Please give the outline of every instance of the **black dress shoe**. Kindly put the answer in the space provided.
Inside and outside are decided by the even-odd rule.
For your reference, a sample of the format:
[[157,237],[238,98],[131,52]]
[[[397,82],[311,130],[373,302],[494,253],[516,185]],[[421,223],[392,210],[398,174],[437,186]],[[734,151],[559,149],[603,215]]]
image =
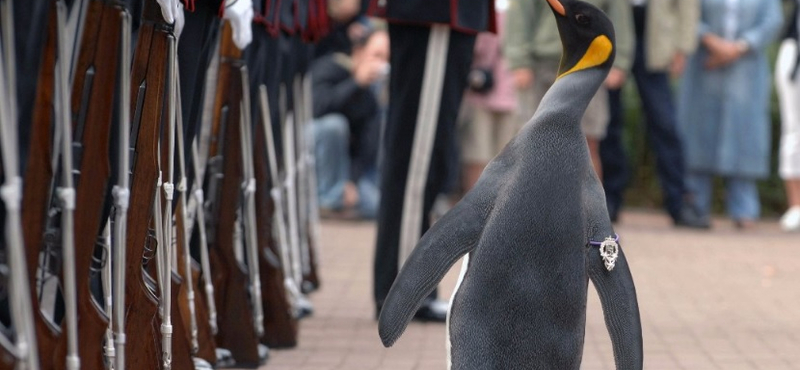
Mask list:
[[619,210],[619,206],[610,204],[607,205],[607,209],[609,214],[610,221],[613,223],[617,223],[618,221]]
[[442,323],[446,322],[448,306],[448,303],[440,300],[432,300],[422,305],[417,311],[413,318],[414,321],[427,322],[433,322]]
[[681,209],[677,218],[674,219],[674,223],[676,227],[682,227],[698,229],[709,229],[711,226],[710,221],[708,216],[701,216],[692,206],[684,205]]

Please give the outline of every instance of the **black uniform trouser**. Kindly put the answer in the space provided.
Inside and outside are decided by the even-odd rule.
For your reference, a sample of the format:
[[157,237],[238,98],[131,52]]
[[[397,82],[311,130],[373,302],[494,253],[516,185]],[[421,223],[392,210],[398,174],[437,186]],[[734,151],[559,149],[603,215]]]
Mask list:
[[[374,298],[377,305],[381,305],[388,293],[398,272],[398,256],[403,204],[422,85],[430,27],[389,24],[391,63],[389,106],[383,141],[380,185],[381,199],[378,214],[378,231],[374,265]],[[422,234],[429,228],[428,215],[436,196],[442,189],[447,178],[447,156],[456,134],[455,124],[471,63],[475,36],[451,30],[438,121],[425,190],[422,220]],[[437,296],[435,290],[430,298]]]
[[251,114],[253,125],[261,124],[260,85],[265,85],[267,89],[271,123],[273,131],[273,137],[276,141],[281,135],[281,129],[279,99],[279,88],[282,77],[281,73],[282,59],[280,55],[281,49],[281,39],[270,35],[262,24],[253,23],[252,27],[253,33],[253,42],[245,49],[244,56],[249,73],[251,104]]
[[13,14],[14,24],[17,102],[17,111],[19,140],[18,145],[20,166],[18,172],[22,177],[26,165],[31,125],[33,117],[38,79],[48,25],[51,3],[46,1],[14,1],[13,6]]
[[199,131],[202,120],[206,80],[206,73],[212,58],[221,20],[218,17],[219,1],[197,1],[194,12],[184,11],[185,23],[178,47],[178,63],[180,78],[181,108],[184,128],[184,151],[186,163],[187,179],[189,184],[194,183],[194,172],[192,164],[191,143]]

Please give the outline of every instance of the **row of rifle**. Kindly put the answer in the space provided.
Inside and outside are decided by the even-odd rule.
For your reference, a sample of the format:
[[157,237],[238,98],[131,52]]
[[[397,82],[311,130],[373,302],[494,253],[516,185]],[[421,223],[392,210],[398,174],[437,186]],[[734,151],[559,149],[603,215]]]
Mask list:
[[[201,71],[206,76],[202,115],[190,130],[184,120],[178,58],[197,56],[179,54],[173,25],[166,23],[155,0],[143,0],[140,22],[133,22],[129,6],[110,0],[74,0],[69,7],[63,0],[51,0],[29,126],[20,124],[16,94],[17,81],[27,77],[16,72],[12,0],[0,0],[0,136],[2,140],[2,215],[4,238],[0,243],[0,370],[199,369],[230,366],[256,367],[266,362],[269,348],[293,348],[298,342],[298,321],[314,311],[306,295],[319,287],[317,269],[319,230],[313,160],[305,126],[311,117],[310,78],[299,73],[275,91],[262,84],[252,84],[242,52],[234,45],[230,22],[220,23],[209,68]],[[279,102],[275,112],[270,109],[270,97]]]

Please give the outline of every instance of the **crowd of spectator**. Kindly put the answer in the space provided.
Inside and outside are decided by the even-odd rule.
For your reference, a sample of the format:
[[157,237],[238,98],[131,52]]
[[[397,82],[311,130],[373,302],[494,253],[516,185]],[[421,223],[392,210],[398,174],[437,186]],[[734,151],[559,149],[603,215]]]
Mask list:
[[[788,208],[780,221],[783,230],[800,230],[800,86],[798,82],[798,0],[588,0],[610,15],[616,30],[616,61],[605,83],[588,108],[582,124],[594,169],[604,182],[610,219],[617,222],[632,174],[623,138],[631,124],[645,124],[648,148],[653,151],[665,210],[677,227],[710,228],[715,178],[722,178],[726,213],[737,227],[749,230],[762,215],[757,183],[770,175],[771,133],[770,99],[774,83],[780,103],[781,129],[778,173],[784,181]],[[315,79],[314,110],[320,199],[325,210],[339,216],[351,209],[355,217],[372,218],[377,214],[381,129],[386,117],[386,75],[389,71],[388,38],[382,24],[355,11],[319,48],[312,73]],[[455,179],[446,191],[464,194],[477,180],[485,166],[532,116],[540,100],[555,79],[562,48],[553,18],[545,2],[540,0],[495,0],[497,32],[482,32],[477,37],[456,137],[450,138],[459,150],[448,156],[448,178]],[[623,90],[635,88],[641,104],[642,122],[625,122]],[[374,43],[380,50],[372,61],[363,61],[363,55],[374,51]],[[773,69],[770,50],[779,43],[780,49]]]

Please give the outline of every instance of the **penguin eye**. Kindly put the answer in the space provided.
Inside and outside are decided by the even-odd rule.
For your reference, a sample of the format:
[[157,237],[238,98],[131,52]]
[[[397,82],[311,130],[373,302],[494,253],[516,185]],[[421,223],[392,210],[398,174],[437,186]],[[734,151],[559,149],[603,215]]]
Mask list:
[[578,24],[583,25],[588,25],[590,22],[590,18],[584,14],[582,13],[578,13],[575,15],[575,19]]

